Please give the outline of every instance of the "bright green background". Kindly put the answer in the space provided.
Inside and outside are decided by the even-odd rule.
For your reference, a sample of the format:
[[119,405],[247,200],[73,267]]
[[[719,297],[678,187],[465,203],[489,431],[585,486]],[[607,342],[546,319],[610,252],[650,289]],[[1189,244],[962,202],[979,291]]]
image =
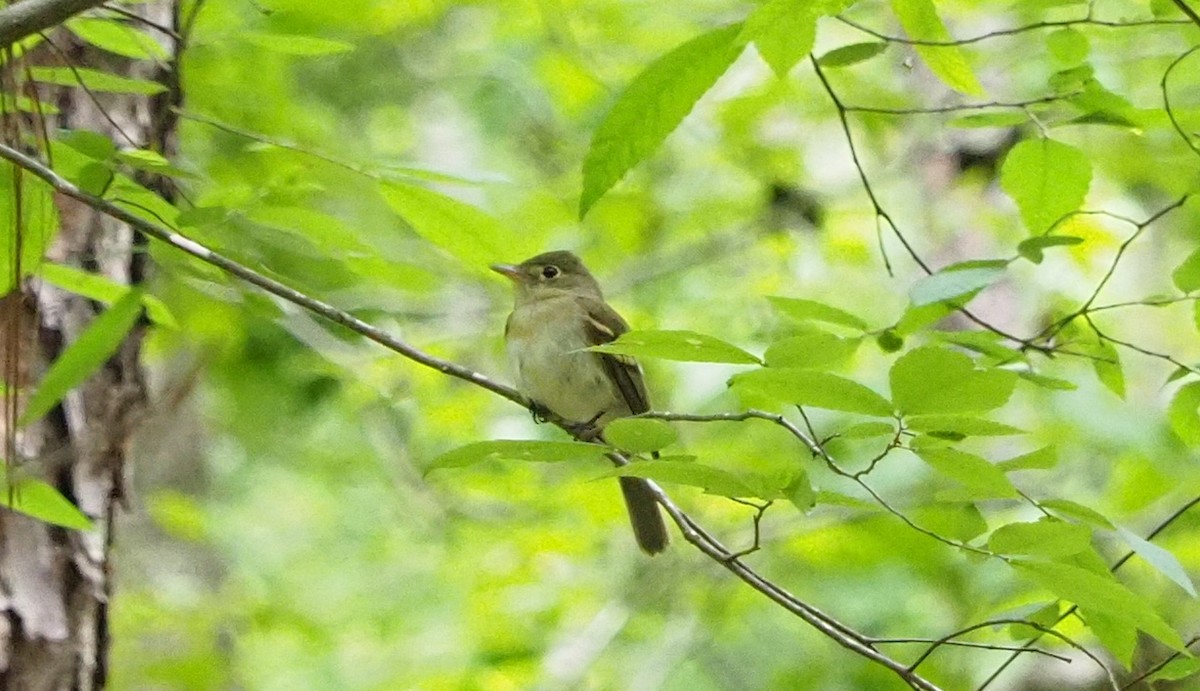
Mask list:
[[[778,399],[815,405],[810,416],[820,435],[880,419],[876,400],[845,392],[829,374],[866,385],[905,412],[995,419],[1027,433],[984,438],[966,428],[977,422],[926,420],[926,430],[967,429],[950,448],[889,453],[868,477],[901,512],[949,539],[1033,559],[1023,570],[943,545],[886,513],[781,430],[764,422],[681,424],[670,452],[781,493],[762,523],[763,549],[748,561],[791,592],[857,629],[879,637],[937,637],[988,618],[1027,616],[1064,593],[1058,566],[1111,563],[1128,549],[1121,535],[1067,505],[1065,523],[987,530],[1040,517],[1013,487],[1036,499],[1066,499],[1102,512],[1114,524],[1142,536],[1200,490],[1194,394],[1172,399],[1195,375],[1165,383],[1176,368],[1161,358],[1101,346],[1081,319],[1050,345],[1075,354],[1050,358],[974,342],[973,361],[951,356],[935,331],[977,328],[937,304],[984,287],[971,310],[1009,332],[1032,335],[1086,300],[1135,228],[1102,214],[1074,216],[1053,232],[1083,239],[1021,245],[1022,258],[925,277],[885,225],[879,228],[832,103],[805,57],[877,39],[829,16],[932,41],[1085,16],[1087,4],[1069,2],[468,2],[209,0],[183,60],[185,115],[174,165],[192,174],[182,232],[304,291],[353,312],[416,346],[507,380],[500,333],[511,298],[489,263],[569,247],[586,257],[612,302],[638,328],[710,334],[765,358],[769,367],[644,359],[656,409],[734,412]],[[419,367],[156,245],[154,292],[179,327],[156,329],[147,347],[160,402],[137,443],[134,512],[121,521],[114,600],[114,689],[841,689],[899,688],[898,678],[836,646],[680,541],[654,560],[636,552],[612,481],[601,461],[551,464],[488,461],[465,468],[423,471],[439,454],[478,440],[566,437],[500,397]],[[1042,28],[968,44],[848,48],[825,59],[825,75],[845,105],[904,110],[1061,97],[1026,109],[847,114],[864,170],[879,204],[932,269],[966,261],[1018,257],[1018,245],[1075,209],[1105,210],[1141,221],[1195,189],[1200,161],[1164,114],[1159,79],[1198,35],[1168,1],[1102,0],[1093,9],[1099,22],[1164,22],[1113,29],[1097,24]],[[1123,257],[1097,306],[1162,295],[1173,304],[1112,309],[1094,314],[1103,333],[1193,364],[1199,355],[1193,301],[1200,261],[1171,276],[1198,244],[1196,203],[1189,202],[1146,228]],[[1199,518],[1185,517],[1156,541],[1180,560],[1135,558],[1119,574],[1148,615],[1161,616],[1186,637],[1200,622],[1200,606],[1167,576],[1200,566]],[[735,548],[751,544],[753,510],[690,486],[667,484],[671,496]],[[969,688],[1005,657],[1001,652],[945,647],[919,668],[948,689]],[[1199,58],[1183,61],[1167,86],[1185,134],[1200,127]],[[828,448],[851,471],[865,467],[890,437],[846,435]],[[1001,471],[981,465],[1053,445],[1059,462],[1050,469]],[[1130,623],[1112,625],[1100,639],[1127,664],[1135,654]],[[806,307],[767,296],[817,300],[854,314],[813,321]],[[1033,659],[1007,674],[1058,680],[1062,665]],[[1070,391],[1015,377],[1022,367],[1075,385]],[[1164,656],[1166,648],[1144,636],[1137,669]],[[972,640],[1022,641],[1027,630],[980,631]],[[1070,620],[1061,630],[1095,647],[1094,633]],[[921,647],[887,646],[910,661]]]

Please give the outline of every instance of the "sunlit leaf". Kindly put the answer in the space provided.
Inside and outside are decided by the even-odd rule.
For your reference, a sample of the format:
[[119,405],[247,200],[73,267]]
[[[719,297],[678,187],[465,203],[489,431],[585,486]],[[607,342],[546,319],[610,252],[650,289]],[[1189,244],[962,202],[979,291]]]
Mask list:
[[413,227],[416,232],[430,242],[461,260],[471,270],[486,274],[490,265],[498,261],[520,261],[536,253],[529,240],[510,230],[488,214],[475,207],[422,187],[392,182],[379,184],[379,190],[391,208]]
[[[41,180],[29,174],[21,174],[20,179],[20,216],[17,212],[17,197],[14,174],[14,166],[0,163],[0,217],[3,228],[0,232],[0,293],[6,293],[14,288],[17,281],[37,270],[47,249],[59,230],[59,219],[52,189]],[[19,275],[14,273],[16,263],[13,229],[19,217],[21,223],[20,268]]]
[[711,336],[690,331],[674,330],[637,330],[624,333],[615,341],[590,348],[591,351],[641,357],[649,357],[680,361],[743,364],[759,364],[759,358],[731,344]]
[[821,371],[796,368],[779,368],[767,367],[736,375],[729,381],[736,392],[746,390],[759,393],[777,401],[890,418],[892,414],[892,404],[870,388],[856,382]]
[[690,461],[666,458],[655,460],[639,460],[612,470],[606,475],[612,475],[644,478],[662,482],[699,487],[709,493],[723,496],[748,498],[757,496],[755,491],[749,487],[737,476],[725,470]]
[[1179,635],[1150,605],[1146,600],[1135,594],[1107,573],[1099,574],[1079,567],[1061,563],[1033,561],[1016,561],[1011,564],[1021,573],[1062,599],[1072,602],[1083,608],[1127,621],[1146,633],[1175,649],[1183,649],[1183,642]]
[[1018,253],[1023,257],[1033,263],[1040,264],[1044,258],[1043,250],[1050,247],[1076,245],[1083,242],[1083,238],[1065,235],[1043,235],[1023,240],[1017,247]]
[[1197,597],[1197,592],[1195,586],[1182,565],[1173,553],[1159,546],[1122,527],[1118,527],[1117,531],[1129,547],[1141,558],[1193,597]]
[[1023,430],[997,421],[968,416],[939,414],[935,415],[919,415],[906,417],[906,426],[913,431],[930,434],[947,433],[960,437],[981,436],[1005,436],[1023,434]]
[[1196,249],[1172,272],[1172,279],[1177,288],[1185,293],[1189,293],[1200,288],[1200,249]]
[[907,415],[928,414],[958,414],[991,410],[1006,404],[1013,391],[1017,377],[1012,371],[997,369],[977,369],[969,356],[945,348],[928,346],[913,350],[898,359],[891,369],[890,378],[893,397],[898,409]]
[[1035,522],[1011,523],[996,529],[989,538],[988,545],[991,550],[1002,554],[1053,557],[1064,556],[1078,553],[1090,547],[1092,532],[1084,526],[1051,518],[1042,518]]
[[909,291],[910,300],[914,306],[922,306],[956,299],[983,289],[1001,279],[1005,273],[1004,265],[982,266],[970,266],[954,265],[918,280]]
[[83,67],[72,68],[62,67],[33,67],[29,70],[33,81],[71,87],[86,87],[89,91],[98,92],[152,95],[166,91],[167,86],[153,81],[128,77]]
[[1172,429],[1179,438],[1191,447],[1200,447],[1200,382],[1191,382],[1181,387],[1174,395],[1168,409],[1168,419]]
[[76,506],[54,487],[42,480],[35,478],[23,477],[17,479],[11,486],[5,481],[0,481],[0,505],[50,524],[77,530],[89,530],[92,526],[91,520]]
[[33,395],[28,399],[25,410],[21,418],[21,424],[26,424],[43,416],[65,397],[69,391],[82,383],[102,366],[116,351],[142,312],[142,291],[130,290],[91,322],[83,332],[59,355],[39,382]]
[[839,47],[828,52],[818,58],[818,64],[823,67],[832,68],[848,66],[868,60],[886,51],[889,45],[887,42],[869,42],[857,43]]
[[859,346],[861,339],[843,338],[822,331],[813,332],[781,339],[772,343],[764,354],[764,359],[770,367],[797,367],[820,368],[837,366],[844,363],[852,356]]
[[1001,186],[1016,202],[1026,227],[1031,233],[1040,234],[1045,232],[1059,219],[1081,207],[1088,190],[1092,175],[1090,162],[1086,155],[1073,146],[1045,138],[1024,140],[1013,147],[1006,156],[1001,168]]
[[1007,460],[1001,461],[996,465],[1005,471],[1043,469],[1056,467],[1058,460],[1057,454],[1053,446],[1046,446],[1031,452],[1023,454]]
[[859,330],[866,331],[869,327],[865,321],[859,317],[844,310],[817,301],[805,299],[774,296],[766,298],[776,311],[790,318],[800,321],[817,321],[840,325]]
[[[985,93],[960,47],[954,46],[915,45],[914,49],[930,69],[943,83],[961,93],[974,96],[981,96]],[[910,38],[926,41],[951,41],[952,37],[938,15],[932,0],[892,0],[891,4],[893,9]]]
[[[119,283],[102,275],[84,271],[74,267],[46,261],[39,267],[38,274],[42,279],[67,291],[107,304],[113,304],[133,290],[130,286]],[[154,296],[143,294],[142,301],[149,318],[158,325],[174,328],[179,325],[166,304]]]
[[816,21],[820,16],[837,14],[853,4],[854,0],[767,0],[756,8],[746,20],[740,39],[744,41],[752,41],[760,54],[780,79],[786,77],[793,67],[812,50],[815,37]]
[[970,491],[977,498],[1015,498],[1019,496],[1011,482],[999,467],[978,456],[952,448],[926,448],[917,451],[917,455],[941,474],[957,482]]
[[703,34],[672,50],[647,66],[620,95],[596,130],[583,165],[583,189],[580,202],[580,217],[633,167],[650,155],[687,115],[701,96],[708,91],[742,51],[744,45],[739,39],[742,29],[739,23]]
[[1149,683],[1160,681],[1176,681],[1188,678],[1200,672],[1200,658],[1192,657],[1178,657],[1168,662],[1145,680]]
[[1125,394],[1125,381],[1119,353],[1111,343],[1106,340],[1101,340],[1093,346],[1097,355],[1091,359],[1093,368],[1099,380],[1110,390],[1119,397],[1124,398]]
[[1115,527],[1106,517],[1093,509],[1073,501],[1064,499],[1046,499],[1039,502],[1040,506],[1057,514],[1089,523],[1099,527],[1111,530]]
[[426,473],[436,469],[464,467],[491,460],[505,460],[535,462],[560,462],[597,459],[602,457],[605,450],[602,446],[580,442],[522,440],[494,440],[474,443],[449,451],[435,458],[424,469]]
[[78,37],[95,46],[112,53],[133,59],[155,59],[164,60],[168,58],[168,52],[149,35],[138,29],[133,25],[114,18],[74,17],[66,22],[67,28]]
[[620,449],[633,453],[644,453],[657,451],[675,442],[678,436],[674,428],[664,421],[655,419],[643,419],[623,418],[612,421],[604,429],[604,439],[610,444]]

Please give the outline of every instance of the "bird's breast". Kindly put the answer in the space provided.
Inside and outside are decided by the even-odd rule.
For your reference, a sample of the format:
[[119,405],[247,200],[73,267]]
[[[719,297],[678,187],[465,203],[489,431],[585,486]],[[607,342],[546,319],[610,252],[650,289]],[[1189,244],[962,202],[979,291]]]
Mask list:
[[578,422],[589,421],[616,405],[612,386],[597,355],[585,349],[590,346],[577,305],[560,300],[546,300],[521,306],[514,311],[509,321],[507,335],[507,349],[521,392],[563,418]]

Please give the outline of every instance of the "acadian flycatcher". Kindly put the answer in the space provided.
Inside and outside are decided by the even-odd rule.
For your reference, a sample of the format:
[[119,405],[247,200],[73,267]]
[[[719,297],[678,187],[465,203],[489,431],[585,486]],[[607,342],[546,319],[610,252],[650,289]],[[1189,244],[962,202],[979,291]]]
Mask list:
[[[508,277],[515,286],[515,305],[504,329],[508,354],[514,366],[519,390],[532,401],[565,420],[592,425],[599,431],[611,420],[648,411],[650,407],[640,367],[632,357],[590,352],[586,348],[612,341],[630,328],[620,315],[604,301],[600,287],[578,257],[566,250],[543,253],[516,265],[498,263],[490,268]],[[669,541],[665,524],[646,480],[621,476],[620,483],[636,539],[642,550],[652,555],[664,550]]]

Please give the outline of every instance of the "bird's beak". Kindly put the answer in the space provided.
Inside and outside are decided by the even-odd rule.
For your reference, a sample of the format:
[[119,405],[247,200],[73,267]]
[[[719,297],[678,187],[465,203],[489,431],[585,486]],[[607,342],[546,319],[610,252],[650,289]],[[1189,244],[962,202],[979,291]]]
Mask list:
[[489,267],[494,271],[503,275],[511,280],[515,283],[520,281],[522,276],[523,275],[518,266],[511,264],[494,264]]

